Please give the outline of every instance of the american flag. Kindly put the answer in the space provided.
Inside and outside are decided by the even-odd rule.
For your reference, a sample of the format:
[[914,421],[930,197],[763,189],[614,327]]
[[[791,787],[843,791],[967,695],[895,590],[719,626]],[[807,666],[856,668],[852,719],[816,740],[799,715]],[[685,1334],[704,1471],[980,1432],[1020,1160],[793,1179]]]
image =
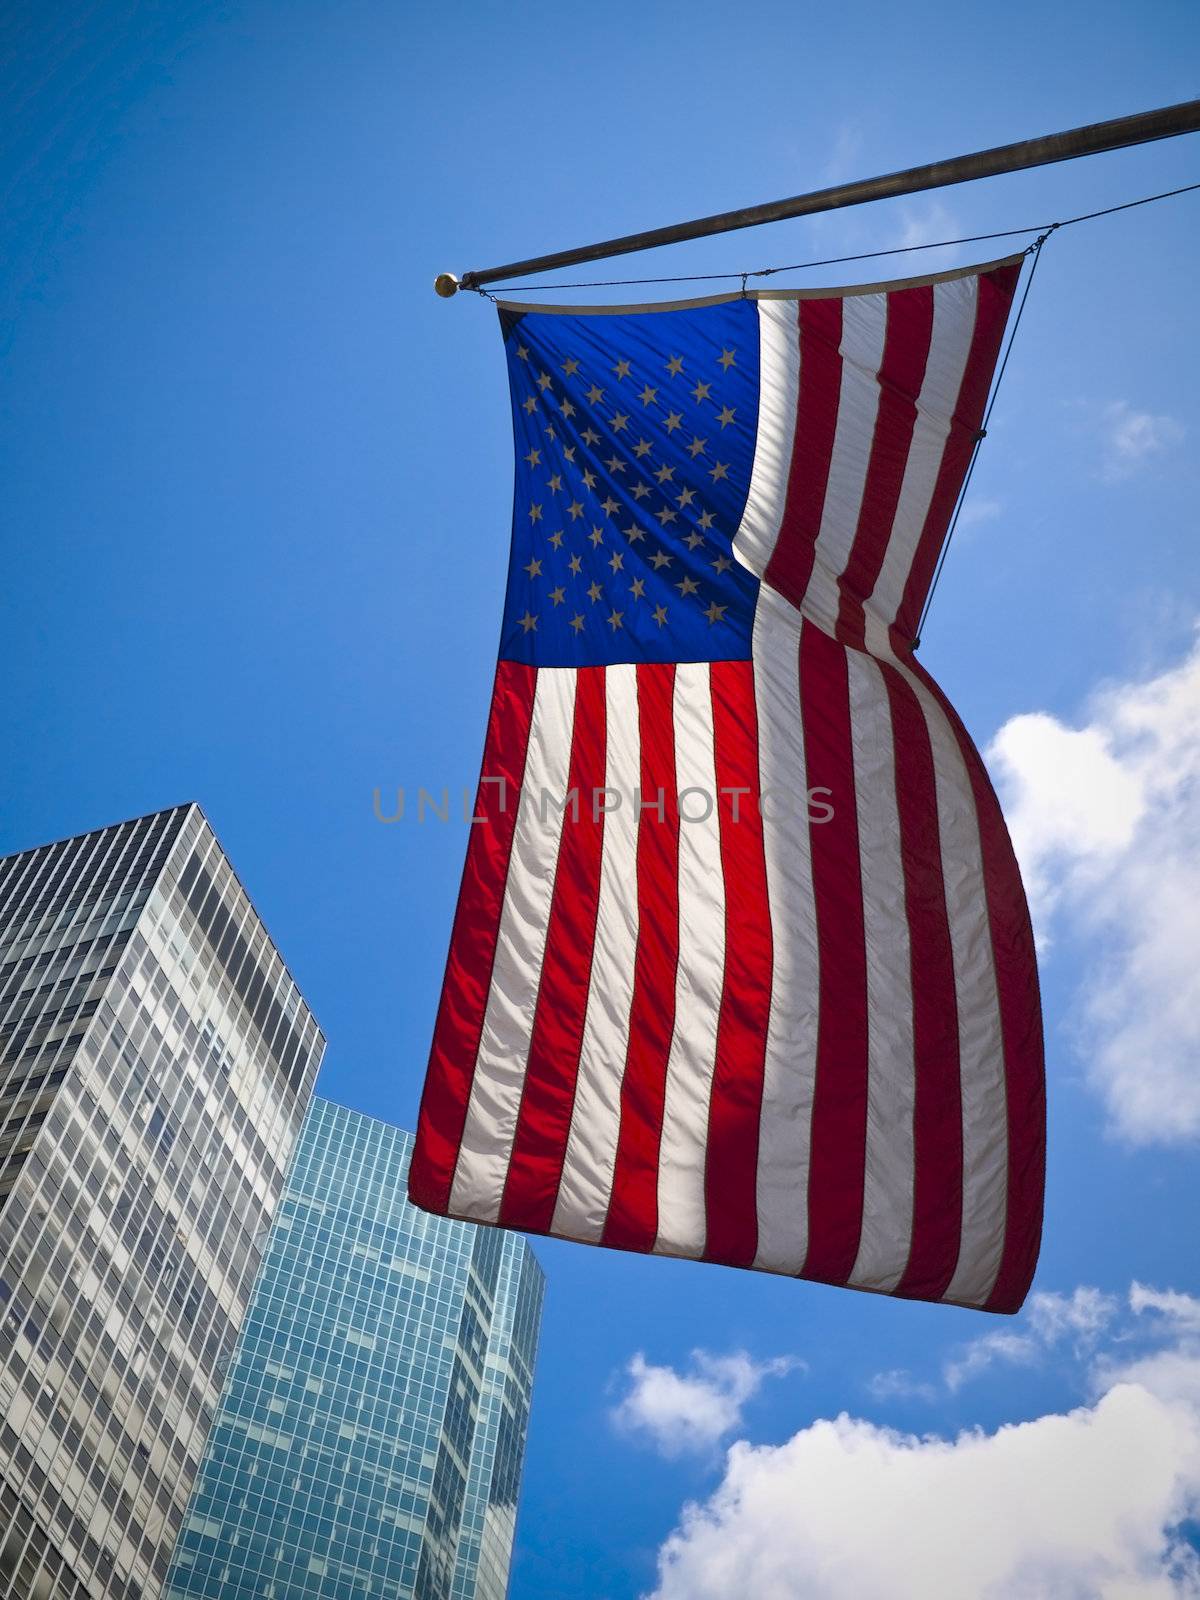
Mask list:
[[501,306],[517,447],[514,523],[499,658],[475,812],[411,1166],[411,1198],[436,1213],[614,1247],[755,1268],[876,1292],[1013,1312],[1027,1293],[1039,1246],[1044,1162],[1044,1099],[1037,973],[1025,899],[1003,819],[981,760],[953,709],[913,655],[914,633],[978,432],[1021,265],[1019,259],[887,286],[727,297],[675,306],[607,310]]

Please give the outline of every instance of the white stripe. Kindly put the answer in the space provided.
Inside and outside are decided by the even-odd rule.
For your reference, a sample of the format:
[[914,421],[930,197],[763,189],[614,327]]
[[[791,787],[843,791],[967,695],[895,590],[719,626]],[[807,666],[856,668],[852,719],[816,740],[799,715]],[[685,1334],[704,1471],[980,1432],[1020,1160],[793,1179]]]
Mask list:
[[562,814],[547,805],[545,822],[539,815],[541,795],[559,804],[567,794],[577,674],[574,668],[542,668],[538,670],[523,784],[500,920],[493,971],[469,1103],[449,1203],[449,1213],[492,1222],[498,1217],[519,1111],[542,966],[562,825]]
[[741,523],[732,543],[735,557],[761,579],[775,547],[785,507],[797,417],[800,359],[798,302],[757,301],[760,340],[759,406],[754,460],[749,489]]
[[803,1267],[808,1239],[807,1192],[817,1041],[818,947],[807,802],[807,777],[799,694],[800,615],[782,597],[764,585],[759,591],[752,644],[758,722],[764,853],[773,943],[772,988],[765,1053],[757,1181],[758,1243],[755,1266],[767,1270],[796,1273]]
[[621,798],[604,819],[600,881],[589,990],[570,1133],[551,1232],[595,1243],[601,1236],[609,1204],[620,1124],[620,1094],[627,1049],[638,927],[637,866],[638,817],[634,798],[640,783],[640,744],[636,665],[624,664],[606,668],[606,786]]
[[933,285],[933,319],[930,345],[906,467],[889,541],[874,589],[866,604],[866,643],[873,653],[889,654],[887,630],[895,620],[933,495],[973,339],[978,295],[978,278],[971,277]]
[[848,297],[843,301],[840,352],[842,362],[837,418],[820,526],[814,550],[813,567],[804,598],[804,613],[831,634],[835,633],[841,594],[836,581],[849,561],[860,514],[873,443],[880,398],[878,375],[883,359],[887,319],[887,294]]
[[705,1170],[708,1120],[724,969],[725,886],[723,880],[716,789],[713,722],[709,664],[681,663],[676,670],[673,706],[677,787],[680,795],[679,866],[679,958],[677,967],[674,1029],[668,1057],[658,1179],[658,1233],[654,1249],[657,1254],[700,1256],[706,1239]]
[[963,1135],[963,1202],[960,1252],[957,1267],[943,1298],[965,1304],[984,1304],[1001,1266],[1007,1216],[1008,1122],[1003,1040],[978,818],[969,774],[958,741],[939,702],[902,661],[897,663],[916,693],[928,728],[934,762],[942,864],[957,1000]]
[[911,1245],[914,1184],[914,1132],[915,1083],[912,972],[899,816],[896,797],[894,735],[887,692],[879,667],[867,656],[847,648],[850,713],[863,896],[867,989],[868,1059],[867,1115],[862,1224],[857,1260],[848,1281],[854,1286],[890,1292],[902,1278]]

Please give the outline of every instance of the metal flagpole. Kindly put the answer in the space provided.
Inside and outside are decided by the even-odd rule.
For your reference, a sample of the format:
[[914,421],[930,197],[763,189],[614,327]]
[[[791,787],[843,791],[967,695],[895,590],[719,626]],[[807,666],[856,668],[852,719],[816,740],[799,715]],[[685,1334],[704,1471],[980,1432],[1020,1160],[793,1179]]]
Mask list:
[[435,281],[435,292],[448,299],[460,288],[473,289],[498,280],[537,273],[775,221],[822,212],[1067,160],[1200,130],[1200,99],[1120,118],[758,205],[463,274],[441,273]]

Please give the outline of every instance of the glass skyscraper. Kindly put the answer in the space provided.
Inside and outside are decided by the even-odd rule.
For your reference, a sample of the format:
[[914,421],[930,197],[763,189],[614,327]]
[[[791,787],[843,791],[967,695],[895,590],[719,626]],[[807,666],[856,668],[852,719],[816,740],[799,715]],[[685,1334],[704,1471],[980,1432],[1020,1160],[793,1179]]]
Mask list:
[[506,1593],[544,1285],[541,1269],[521,1236],[432,1217],[410,1205],[404,1195],[412,1138],[407,1132],[317,1098],[304,1127],[168,1582],[169,1600],[358,1600],[366,1595],[402,1600],[499,1600]]
[[322,1035],[198,807],[184,806],[0,859],[0,1594],[7,1600],[155,1600],[162,1587],[324,1046]]

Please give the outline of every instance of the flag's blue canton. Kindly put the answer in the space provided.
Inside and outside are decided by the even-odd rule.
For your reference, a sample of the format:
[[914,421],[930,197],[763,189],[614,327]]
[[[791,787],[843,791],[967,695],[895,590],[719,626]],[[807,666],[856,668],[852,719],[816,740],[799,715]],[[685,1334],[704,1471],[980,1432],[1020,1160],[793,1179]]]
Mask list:
[[758,328],[755,304],[741,299],[718,305],[632,315],[501,313],[509,364],[517,458],[513,537],[500,655],[535,667],[747,659],[759,581],[735,560],[731,546],[746,502],[754,454],[758,400]]

